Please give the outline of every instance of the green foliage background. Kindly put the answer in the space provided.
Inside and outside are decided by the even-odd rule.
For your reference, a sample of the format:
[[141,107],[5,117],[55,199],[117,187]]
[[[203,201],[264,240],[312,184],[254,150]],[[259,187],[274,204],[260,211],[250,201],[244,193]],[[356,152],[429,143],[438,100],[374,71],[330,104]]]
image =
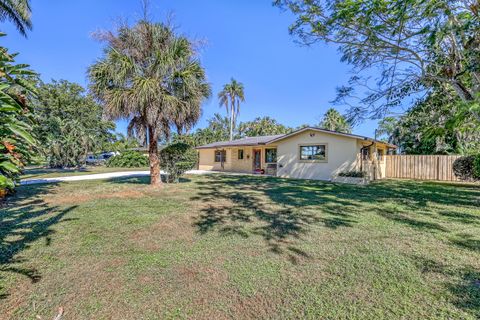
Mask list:
[[63,80],[38,84],[38,97],[34,104],[35,122],[33,129],[39,140],[39,149],[50,167],[75,167],[85,164],[85,159],[88,153],[99,152],[105,144],[115,138],[111,132],[115,127],[113,122],[103,120],[102,115],[103,108],[88,94],[82,86]]
[[187,171],[195,168],[198,160],[198,152],[189,145],[185,143],[174,143],[169,145],[160,151],[161,167],[164,171],[168,173],[168,182],[178,182],[181,175]]
[[[36,141],[31,131],[31,126],[33,122],[32,108],[30,103],[35,94],[35,88],[33,84],[36,78],[36,74],[28,68],[28,65],[15,63],[15,54],[8,53],[8,49],[4,47],[0,47],[0,192],[2,197],[5,190],[11,193],[18,182],[21,169],[31,156]],[[0,37],[5,35],[0,33]]]
[[108,159],[106,163],[107,168],[108,167],[131,168],[140,167],[147,167],[149,164],[148,157],[145,155],[137,151],[126,151],[118,155],[114,156]]

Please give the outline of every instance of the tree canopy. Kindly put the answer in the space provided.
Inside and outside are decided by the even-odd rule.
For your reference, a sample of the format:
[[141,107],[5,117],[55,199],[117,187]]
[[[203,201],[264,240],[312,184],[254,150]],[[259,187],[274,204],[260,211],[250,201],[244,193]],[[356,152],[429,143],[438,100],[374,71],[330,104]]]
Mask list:
[[[274,0],[275,5],[289,9],[298,17],[290,28],[290,32],[296,36],[299,41],[305,44],[312,44],[319,41],[337,44],[342,55],[341,59],[354,67],[355,74],[347,85],[339,88],[337,102],[351,105],[350,115],[357,120],[366,117],[381,117],[413,95],[424,94],[436,86],[454,95],[463,101],[475,100],[480,91],[480,21],[479,16],[480,6],[477,1],[427,0],[344,1],[340,0]],[[376,72],[379,76],[373,77]]]
[[[217,113],[207,121],[209,125],[205,128],[199,128],[194,132],[190,134],[186,134],[180,135],[177,134],[173,136],[172,141],[174,143],[186,143],[194,147],[211,143],[219,141],[228,141],[230,134],[230,119],[221,115]],[[234,133],[234,137],[237,137],[236,133]]]
[[258,117],[251,121],[244,122],[240,123],[238,131],[240,136],[261,136],[283,134],[288,133],[292,131],[292,129],[281,124],[271,117],[266,116],[264,117]]
[[331,108],[327,110],[319,124],[319,127],[328,130],[346,133],[352,133],[352,127],[345,117],[339,113],[335,108]]
[[158,139],[166,139],[170,136],[172,127],[176,128],[178,132],[187,131],[199,120],[202,101],[210,96],[210,86],[206,79],[205,72],[199,61],[195,47],[190,40],[183,36],[177,35],[171,26],[140,19],[134,26],[122,25],[114,32],[103,32],[98,34],[98,38],[106,44],[103,56],[89,68],[90,88],[95,95],[104,105],[104,114],[113,119],[129,119],[129,133],[134,134],[149,145],[151,185],[161,184],[160,171],[160,160],[158,154]]
[[389,142],[398,145],[401,151],[410,154],[474,154],[480,152],[480,123],[472,115],[472,109],[480,110],[480,104],[463,102],[435,90],[424,99],[419,101],[403,115],[399,117],[387,117],[379,123],[379,134],[383,135]]
[[35,133],[39,140],[39,151],[46,159],[49,166],[54,167],[71,167],[84,165],[87,153],[101,151],[103,145],[114,137],[111,132],[115,127],[113,122],[103,120],[102,116],[103,108],[80,85],[63,80],[55,81],[48,83],[40,83],[37,90],[38,94],[34,104],[35,123],[33,127]]

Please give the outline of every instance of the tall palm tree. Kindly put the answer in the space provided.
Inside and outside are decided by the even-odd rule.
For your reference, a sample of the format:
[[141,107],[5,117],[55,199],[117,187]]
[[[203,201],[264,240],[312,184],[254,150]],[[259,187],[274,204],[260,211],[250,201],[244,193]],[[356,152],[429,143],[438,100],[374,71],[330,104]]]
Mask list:
[[4,21],[8,20],[14,23],[18,31],[25,37],[27,30],[32,30],[31,15],[31,9],[29,0],[0,0],[0,21],[4,22]]
[[230,83],[224,85],[222,91],[218,95],[220,102],[220,106],[225,106],[227,113],[230,117],[230,141],[233,140],[233,133],[235,126],[237,117],[240,111],[240,103],[245,101],[244,91],[244,87],[242,83],[238,82],[232,78]]
[[351,133],[352,129],[350,124],[343,115],[341,115],[335,108],[329,108],[324,115],[322,120],[319,125],[321,128],[333,131],[341,132],[346,133]]
[[192,44],[187,38],[175,34],[171,27],[162,24],[141,20],[132,27],[124,25],[118,28],[116,35],[110,32],[100,34],[99,39],[107,43],[104,56],[89,68],[90,87],[95,96],[104,103],[104,114],[112,119],[130,119],[129,129],[149,144],[150,173],[152,186],[161,184],[160,171],[160,161],[158,153],[158,140],[162,138],[168,139],[172,126],[182,130],[190,127],[199,119],[201,102],[210,96],[210,86],[206,81],[205,71],[200,64]]

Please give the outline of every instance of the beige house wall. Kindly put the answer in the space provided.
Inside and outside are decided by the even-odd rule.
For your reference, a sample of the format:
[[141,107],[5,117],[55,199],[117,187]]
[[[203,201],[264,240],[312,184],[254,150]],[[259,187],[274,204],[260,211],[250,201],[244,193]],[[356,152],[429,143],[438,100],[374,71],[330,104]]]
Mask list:
[[[344,171],[358,171],[362,169],[371,174],[370,178],[373,178],[375,147],[371,141],[364,140],[338,135],[309,130],[279,141],[271,145],[236,147],[228,147],[221,149],[199,149],[199,169],[203,170],[253,173],[253,149],[261,149],[261,168],[266,170],[265,153],[265,148],[277,148],[277,176],[289,178],[329,180]],[[325,144],[327,148],[327,159],[323,161],[300,161],[300,145]],[[385,158],[376,162],[376,179],[385,178]],[[227,159],[223,165],[214,161],[215,150],[225,150]],[[363,146],[370,146],[370,160],[362,161],[360,152]],[[384,150],[385,155],[388,149],[386,145],[377,143],[375,148]],[[244,149],[244,159],[238,159],[238,149]]]
[[[385,155],[387,154],[388,148],[385,144],[377,143],[372,145],[372,141],[367,141],[357,140],[358,156],[358,170],[362,169],[370,174],[369,179],[381,179],[385,178],[386,172],[386,166]],[[363,168],[361,168],[361,148],[365,146],[370,148],[370,159],[367,161],[363,160]],[[376,151],[375,149],[379,150],[383,150],[384,157],[374,163],[376,156]],[[375,178],[374,176],[374,172],[376,172]]]
[[[308,130],[278,142],[277,155],[278,164],[277,175],[281,177],[292,178],[307,179],[328,180],[344,171],[358,170],[358,160],[357,158],[358,152],[357,140],[347,137]],[[304,161],[300,160],[300,146],[305,145],[313,145],[316,144],[326,144],[326,161]]]
[[[199,149],[199,170],[218,171],[227,171],[245,173],[253,173],[253,150],[257,149],[261,150],[261,168],[266,170],[265,153],[265,149],[278,147],[275,145],[267,146],[257,146],[253,147],[249,146],[241,147],[230,147],[219,149]],[[226,150],[226,160],[223,165],[221,163],[215,162],[215,150]],[[244,150],[244,155],[243,159],[238,159],[238,150]]]

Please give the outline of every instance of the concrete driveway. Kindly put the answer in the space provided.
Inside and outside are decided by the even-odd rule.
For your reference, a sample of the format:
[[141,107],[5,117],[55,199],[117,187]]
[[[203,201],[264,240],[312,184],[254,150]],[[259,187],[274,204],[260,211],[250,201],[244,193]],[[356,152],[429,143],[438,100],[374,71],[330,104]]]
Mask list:
[[[96,174],[82,175],[61,177],[43,178],[34,178],[21,180],[20,184],[23,185],[50,183],[67,182],[89,180],[95,180],[116,178],[123,177],[132,177],[149,176],[151,172],[147,171],[128,171],[124,172],[116,172]],[[184,174],[197,174],[195,175],[220,173],[225,174],[225,172],[221,172],[200,170],[189,170]],[[166,173],[161,170],[161,174],[163,175]]]

